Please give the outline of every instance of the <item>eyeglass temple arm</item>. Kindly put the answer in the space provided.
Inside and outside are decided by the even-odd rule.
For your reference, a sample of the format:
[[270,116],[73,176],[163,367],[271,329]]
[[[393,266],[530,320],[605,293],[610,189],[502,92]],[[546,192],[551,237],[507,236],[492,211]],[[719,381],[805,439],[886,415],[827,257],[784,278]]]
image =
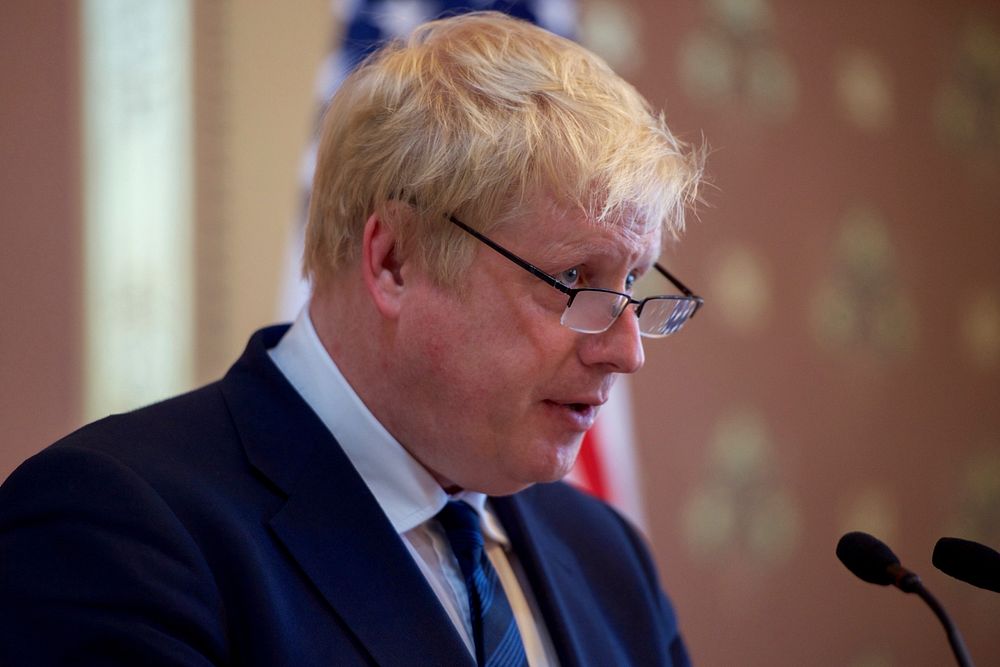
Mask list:
[[694,312],[691,313],[690,317],[694,316],[703,303],[703,299],[695,294],[678,279],[674,277],[671,273],[658,263],[654,263],[654,267],[678,289],[686,296],[696,300],[696,304]]
[[520,266],[548,284],[566,294],[572,296],[574,290],[565,286],[552,276],[512,253],[478,232],[453,216],[449,216],[449,221],[457,226],[509,260]]
[[[572,297],[577,291],[564,285],[552,276],[507,250],[467,225],[452,215],[448,215],[449,221],[509,260],[528,271],[551,286]],[[691,313],[690,318],[694,316],[703,303],[703,299],[695,294],[661,265],[655,262],[654,267],[687,297],[696,299],[695,311]],[[633,302],[638,303],[633,298]]]

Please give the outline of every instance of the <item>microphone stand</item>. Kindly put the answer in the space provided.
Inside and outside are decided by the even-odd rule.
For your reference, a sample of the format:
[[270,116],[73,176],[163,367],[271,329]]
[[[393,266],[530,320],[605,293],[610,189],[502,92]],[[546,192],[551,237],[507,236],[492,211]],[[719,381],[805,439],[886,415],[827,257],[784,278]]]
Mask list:
[[908,593],[915,593],[930,607],[944,628],[950,645],[960,667],[974,667],[973,663],[960,633],[950,617],[939,602],[926,588],[917,575],[897,564],[890,566],[889,571],[895,578],[894,584],[901,590]]

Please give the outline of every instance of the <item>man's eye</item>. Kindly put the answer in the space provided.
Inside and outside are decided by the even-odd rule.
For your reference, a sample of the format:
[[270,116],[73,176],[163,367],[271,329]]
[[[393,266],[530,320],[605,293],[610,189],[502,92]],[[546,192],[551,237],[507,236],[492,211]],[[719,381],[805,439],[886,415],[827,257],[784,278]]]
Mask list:
[[560,282],[567,286],[572,286],[580,279],[580,271],[578,267],[574,267],[558,274],[558,278]]
[[633,273],[628,275],[625,282],[625,292],[631,292],[635,283],[638,277]]

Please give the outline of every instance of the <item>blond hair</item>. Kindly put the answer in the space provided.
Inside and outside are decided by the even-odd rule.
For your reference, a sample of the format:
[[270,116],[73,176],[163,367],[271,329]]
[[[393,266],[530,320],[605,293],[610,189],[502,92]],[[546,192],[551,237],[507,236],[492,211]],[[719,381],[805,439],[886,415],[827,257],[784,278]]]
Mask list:
[[671,236],[683,229],[685,208],[696,198],[703,157],[677,140],[640,94],[596,56],[577,44],[523,21],[494,12],[478,12],[424,23],[405,40],[392,41],[367,58],[345,81],[331,101],[323,123],[307,229],[304,271],[316,284],[358,257],[365,220],[376,211],[397,228],[399,243],[444,284],[453,283],[471,258],[471,240],[445,221],[450,213],[484,231],[504,222],[521,205],[544,193],[566,207],[580,207],[594,224],[631,223],[658,225]]

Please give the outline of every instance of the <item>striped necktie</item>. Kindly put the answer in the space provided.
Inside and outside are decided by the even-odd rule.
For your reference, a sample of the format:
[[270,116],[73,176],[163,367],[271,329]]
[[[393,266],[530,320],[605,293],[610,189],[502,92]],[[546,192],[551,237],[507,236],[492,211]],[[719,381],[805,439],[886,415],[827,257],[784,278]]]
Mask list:
[[468,592],[477,663],[481,667],[503,667],[526,666],[527,662],[522,641],[509,603],[501,585],[497,574],[484,550],[484,542],[478,513],[466,502],[450,501],[437,516],[446,533],[463,574]]

